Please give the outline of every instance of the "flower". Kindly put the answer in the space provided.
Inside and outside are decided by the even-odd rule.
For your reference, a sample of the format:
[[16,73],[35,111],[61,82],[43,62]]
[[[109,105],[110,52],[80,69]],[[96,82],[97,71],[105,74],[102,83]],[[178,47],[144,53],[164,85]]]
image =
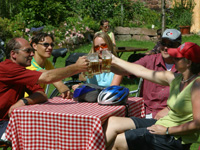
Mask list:
[[31,31],[30,30],[29,28],[25,28],[25,31],[26,33]]

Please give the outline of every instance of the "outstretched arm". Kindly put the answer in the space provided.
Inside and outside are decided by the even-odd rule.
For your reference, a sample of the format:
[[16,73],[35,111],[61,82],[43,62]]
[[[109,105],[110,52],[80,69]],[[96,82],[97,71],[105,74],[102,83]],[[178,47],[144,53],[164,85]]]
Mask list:
[[152,82],[157,83],[163,85],[169,85],[174,78],[175,78],[175,74],[173,72],[169,71],[156,71],[148,69],[140,65],[128,62],[116,57],[113,54],[112,59],[112,69],[111,67],[112,72],[116,73],[117,74],[133,74],[138,77],[141,77]]
[[50,70],[43,72],[41,76],[40,77],[39,76],[38,83],[47,83],[45,84],[56,82],[63,79],[71,76],[78,73],[87,71],[88,62],[86,58],[86,56],[82,56],[81,58],[80,56],[76,63],[63,68],[59,68]]

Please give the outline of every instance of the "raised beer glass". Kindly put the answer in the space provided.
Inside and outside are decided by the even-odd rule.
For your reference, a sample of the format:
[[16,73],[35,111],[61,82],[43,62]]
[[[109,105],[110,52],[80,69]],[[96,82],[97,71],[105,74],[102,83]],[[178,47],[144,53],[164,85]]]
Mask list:
[[92,54],[88,54],[88,59],[90,62],[89,61],[89,66],[90,66],[92,70],[92,74],[95,75],[96,74],[100,74],[101,73],[100,68],[99,60],[98,53],[90,53]]
[[105,72],[109,73],[110,71],[111,64],[112,58],[112,57],[111,53],[107,50],[103,50],[102,53],[102,64],[101,68],[102,72]]

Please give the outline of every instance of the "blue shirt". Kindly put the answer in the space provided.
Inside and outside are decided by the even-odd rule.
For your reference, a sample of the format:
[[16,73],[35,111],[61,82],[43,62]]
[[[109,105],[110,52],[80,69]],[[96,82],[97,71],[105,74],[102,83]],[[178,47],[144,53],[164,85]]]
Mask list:
[[115,74],[111,72],[109,73],[103,73],[96,75],[93,76],[93,78],[87,78],[87,81],[86,82],[90,84],[94,84],[102,87],[106,87],[110,86],[111,83],[113,79],[114,75]]

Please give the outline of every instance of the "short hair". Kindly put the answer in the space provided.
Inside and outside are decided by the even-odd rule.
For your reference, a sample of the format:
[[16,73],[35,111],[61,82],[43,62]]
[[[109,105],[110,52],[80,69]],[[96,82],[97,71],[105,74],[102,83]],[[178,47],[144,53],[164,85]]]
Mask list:
[[100,21],[100,26],[103,26],[105,22],[108,22],[109,24],[109,21],[105,19]]
[[42,32],[38,33],[32,37],[31,42],[31,47],[33,43],[34,43],[38,44],[40,41],[44,41],[46,36],[47,38],[48,36],[51,37],[51,38],[54,43],[54,36],[51,34],[46,33]]
[[21,43],[20,45],[19,41],[16,40],[19,38],[12,38],[11,41],[10,39],[6,45],[5,54],[7,59],[11,58],[10,57],[10,54],[11,50],[20,49],[21,47]]
[[116,56],[117,56],[117,54],[112,42],[112,41],[108,34],[104,32],[97,32],[94,36],[93,41],[93,45],[91,50],[90,53],[94,53],[95,52],[94,47],[95,47],[94,42],[97,37],[101,37],[105,42],[108,46],[108,48],[111,52],[113,54]]

